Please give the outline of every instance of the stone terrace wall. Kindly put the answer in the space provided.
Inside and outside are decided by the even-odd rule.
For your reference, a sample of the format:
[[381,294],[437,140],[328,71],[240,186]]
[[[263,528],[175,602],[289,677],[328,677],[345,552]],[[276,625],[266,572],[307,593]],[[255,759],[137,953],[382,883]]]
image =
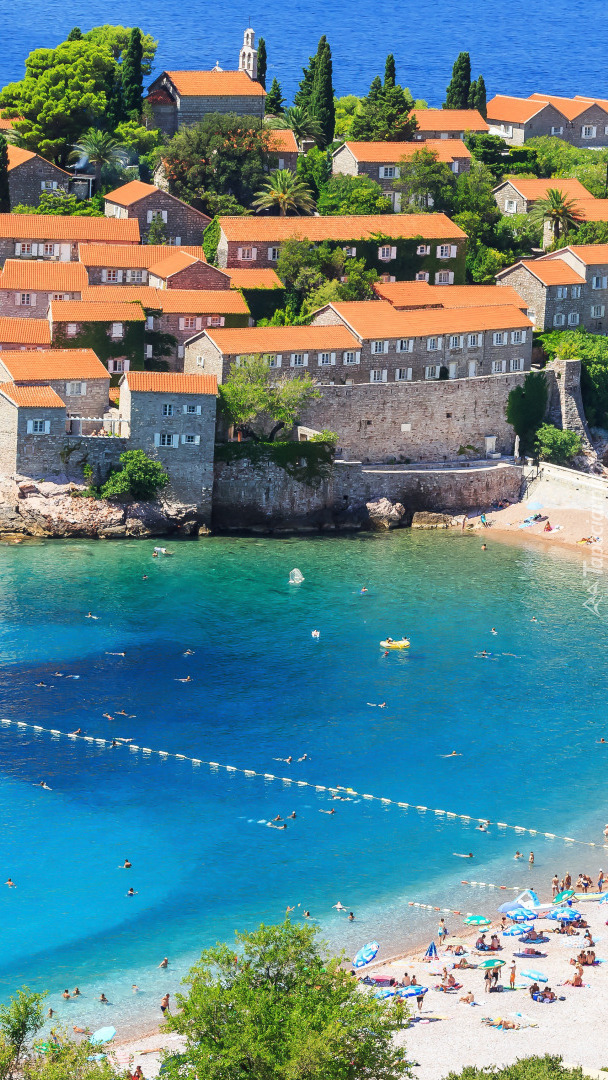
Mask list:
[[23,436],[19,441],[16,469],[19,474],[35,478],[51,479],[60,476],[79,483],[83,483],[83,466],[88,463],[94,469],[93,483],[97,484],[105,481],[112,467],[120,467],[119,457],[121,453],[132,447],[129,439],[110,437],[87,437],[50,435]]

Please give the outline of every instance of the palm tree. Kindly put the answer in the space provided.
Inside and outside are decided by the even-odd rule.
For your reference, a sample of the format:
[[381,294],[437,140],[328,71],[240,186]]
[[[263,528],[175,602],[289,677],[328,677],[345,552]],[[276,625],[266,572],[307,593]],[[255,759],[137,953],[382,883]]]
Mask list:
[[583,219],[575,200],[568,198],[565,193],[555,188],[549,188],[545,198],[536,200],[530,212],[530,221],[536,224],[550,223],[554,242],[558,241],[561,235],[565,235],[571,228],[578,228]]
[[286,216],[289,211],[313,213],[315,206],[312,193],[305,183],[288,169],[278,170],[271,174],[262,191],[258,192],[253,204],[258,210],[273,210],[277,208],[280,216]]
[[126,147],[115,139],[111,134],[95,128],[91,128],[82,135],[79,142],[74,145],[69,160],[76,161],[84,159],[95,168],[95,191],[99,190],[103,166],[117,166],[126,164],[129,155]]
[[292,130],[299,145],[305,139],[311,139],[316,142],[323,134],[321,126],[318,120],[308,112],[306,108],[298,106],[292,106],[284,111],[283,115],[272,118],[272,127],[276,129],[287,128]]

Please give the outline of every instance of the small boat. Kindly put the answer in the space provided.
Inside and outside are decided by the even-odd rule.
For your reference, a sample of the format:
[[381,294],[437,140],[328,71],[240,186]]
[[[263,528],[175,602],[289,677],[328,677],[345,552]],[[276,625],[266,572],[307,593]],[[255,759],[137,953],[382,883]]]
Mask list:
[[380,642],[380,647],[384,649],[395,649],[400,650],[410,648],[410,642],[406,637],[398,640],[388,639]]

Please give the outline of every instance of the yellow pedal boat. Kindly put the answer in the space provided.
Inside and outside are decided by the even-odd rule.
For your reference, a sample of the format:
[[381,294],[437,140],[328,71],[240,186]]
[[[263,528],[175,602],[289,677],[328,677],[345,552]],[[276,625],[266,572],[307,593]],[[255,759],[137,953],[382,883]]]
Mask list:
[[384,649],[395,649],[400,650],[410,648],[410,641],[405,638],[398,640],[388,639],[380,642],[380,647]]

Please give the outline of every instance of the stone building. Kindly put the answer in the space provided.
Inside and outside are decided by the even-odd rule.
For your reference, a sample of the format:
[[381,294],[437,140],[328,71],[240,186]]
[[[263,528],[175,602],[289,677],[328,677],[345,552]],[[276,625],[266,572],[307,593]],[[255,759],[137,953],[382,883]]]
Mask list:
[[272,151],[277,154],[277,159],[276,168],[280,170],[286,169],[295,173],[297,168],[297,162],[298,158],[302,152],[291,129],[271,129],[270,133],[272,137],[271,146]]
[[558,137],[574,146],[592,148],[608,146],[608,108],[598,100],[570,98],[534,93],[527,99],[498,95],[488,102],[487,115],[491,134],[500,136],[510,145],[521,146],[531,137],[548,136]]
[[201,244],[203,233],[211,219],[166,191],[136,179],[103,196],[105,216],[123,220],[129,218],[138,220],[142,242],[145,243],[151,224],[159,218],[165,227],[168,243],[175,246]]
[[67,410],[67,415],[89,420],[93,418],[101,421],[108,408],[109,399],[108,395],[110,378],[107,370],[91,349],[76,349],[60,350],[50,349],[37,352],[3,351],[0,357],[0,385],[9,382],[19,386],[48,386],[60,397]]
[[48,314],[53,344],[66,348],[80,348],[94,340],[97,354],[103,358],[111,375],[118,376],[133,366],[144,368],[145,315],[140,303],[132,302],[93,302],[80,300],[76,301],[51,301]]
[[315,244],[325,241],[344,250],[348,257],[363,258],[368,268],[377,270],[389,280],[430,280],[436,284],[464,283],[466,234],[444,214],[407,214],[294,217],[220,217],[220,239],[217,251],[219,266],[228,268],[249,266],[262,267],[276,267],[282,243],[291,238]]
[[[395,182],[401,179],[401,163],[420,151],[421,147],[415,143],[365,142],[346,141],[333,153],[332,168],[333,175],[366,176],[379,184],[385,194],[391,201],[395,213],[401,210],[402,198],[407,202],[407,193],[395,188]],[[428,139],[424,144],[424,148],[435,154],[438,161],[449,165],[455,175],[470,169],[471,154],[460,139],[440,140]]]
[[50,327],[47,320],[42,318],[34,319],[25,319],[13,316],[0,316],[0,349],[31,351],[51,347]]
[[8,258],[32,259],[67,262],[78,260],[78,247],[80,243],[95,243],[123,245],[139,245],[140,240],[139,225],[136,219],[117,220],[101,217],[5,214],[0,214],[0,266]]
[[72,178],[71,174],[36,154],[13,144],[8,144],[8,171],[10,204],[13,209],[18,205],[38,206],[41,194],[48,191],[60,191],[67,192]]
[[608,300],[608,244],[573,246],[558,250],[535,260],[523,260],[497,274],[497,285],[514,287],[527,302],[529,316],[537,330],[582,328],[595,334],[605,334],[608,330],[606,307]]
[[[90,285],[123,285],[127,286],[148,284],[150,267],[176,254],[176,248],[169,245],[156,245],[144,244],[130,247],[111,244],[87,244],[79,244],[78,252],[80,261],[86,267]],[[230,288],[230,281],[226,273],[215,268],[210,269],[216,272],[213,277],[214,284],[206,287],[221,288]],[[182,246],[178,249],[201,261],[206,261],[203,248],[199,246]]]
[[146,100],[152,111],[153,125],[171,137],[180,127],[200,121],[209,113],[232,113],[263,119],[266,92],[257,80],[257,51],[254,46],[254,32],[249,28],[245,32],[243,45],[239,54],[239,71],[223,71],[218,64],[211,71],[165,71],[151,84]]
[[229,288],[229,279],[222,279],[217,269],[202,259],[181,250],[173,252],[151,265],[148,272],[148,283],[153,287],[160,289],[202,289]]
[[434,286],[424,282],[402,282],[386,283],[379,281],[374,284],[374,291],[380,299],[388,301],[394,308],[404,310],[420,308],[457,308],[513,305],[527,314],[527,304],[514,288],[503,287],[500,291],[496,285],[473,285],[453,286],[447,289],[443,286]]
[[27,385],[17,386],[11,382],[0,382],[0,473],[6,476],[17,474],[35,476],[43,474],[48,475],[48,463],[52,460],[59,464],[57,450],[66,434],[66,406],[57,393],[48,385]]
[[518,306],[498,306],[397,310],[384,300],[329,304],[314,315],[311,325],[306,327],[269,327],[238,330],[205,330],[186,344],[185,371],[203,370],[215,374],[221,383],[232,367],[249,355],[263,355],[271,366],[285,374],[296,376],[306,371],[322,383],[342,384],[411,382],[469,378],[521,371],[530,369],[532,343],[531,322]]
[[478,110],[426,109],[420,109],[412,111],[417,123],[417,129],[414,134],[415,140],[456,139],[463,140],[466,134],[482,134],[488,132],[488,125],[481,115]]
[[528,214],[537,200],[547,198],[547,194],[550,189],[556,189],[563,193],[565,197],[576,202],[578,207],[579,200],[593,200],[593,196],[578,179],[566,178],[552,178],[548,179],[509,177],[493,189],[494,198],[501,212],[506,215],[519,214]]
[[0,275],[0,315],[45,319],[51,300],[80,300],[82,290],[88,283],[85,267],[78,263],[55,262],[12,259],[7,259]]

